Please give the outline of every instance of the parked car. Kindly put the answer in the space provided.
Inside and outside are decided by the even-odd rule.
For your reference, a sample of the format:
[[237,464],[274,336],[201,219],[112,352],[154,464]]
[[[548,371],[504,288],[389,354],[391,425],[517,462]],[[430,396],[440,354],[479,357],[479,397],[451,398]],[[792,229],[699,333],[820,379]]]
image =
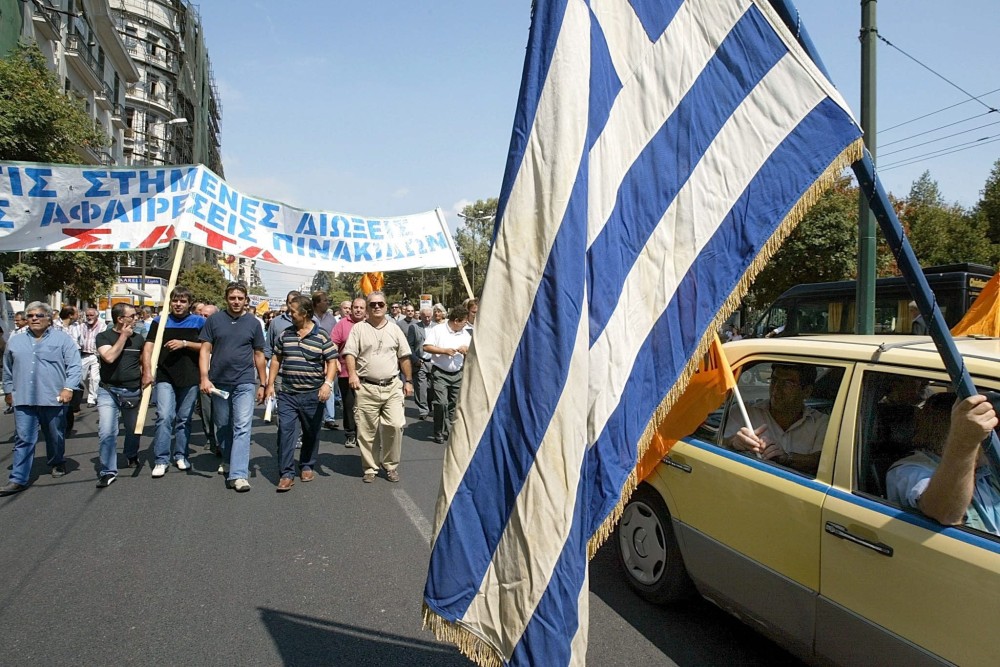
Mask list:
[[[725,435],[744,424],[731,398],[691,436],[678,443],[628,501],[614,539],[627,582],[643,597],[657,603],[677,603],[695,591],[809,662],[840,665],[1000,664],[1000,640],[995,632],[1000,613],[1000,537],[965,526],[947,527],[887,499],[886,476],[891,464],[913,450],[913,418],[928,395],[952,390],[938,353],[926,336],[825,336],[744,340],[723,346],[745,400],[766,399],[773,366],[790,362],[815,366],[818,378],[807,404],[829,417],[816,473],[810,474],[729,449]],[[956,343],[978,388],[1000,391],[1000,339],[957,339]],[[893,387],[915,387],[910,399],[892,404]]]

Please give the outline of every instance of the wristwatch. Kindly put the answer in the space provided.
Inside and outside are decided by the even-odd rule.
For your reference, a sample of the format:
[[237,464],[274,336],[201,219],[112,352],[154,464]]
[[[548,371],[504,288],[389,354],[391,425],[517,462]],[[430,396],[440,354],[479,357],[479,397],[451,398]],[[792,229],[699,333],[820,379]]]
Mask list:
[[323,383],[326,384],[329,388],[333,389],[335,385],[335,384],[334,380],[327,380]]

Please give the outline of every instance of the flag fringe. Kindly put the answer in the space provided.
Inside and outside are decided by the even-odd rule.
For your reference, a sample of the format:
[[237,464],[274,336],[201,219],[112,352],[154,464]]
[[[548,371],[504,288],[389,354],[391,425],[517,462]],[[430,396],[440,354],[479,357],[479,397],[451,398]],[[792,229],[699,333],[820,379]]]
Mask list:
[[423,629],[432,631],[437,640],[454,644],[463,655],[481,667],[503,667],[504,663],[498,650],[490,644],[467,629],[445,619],[424,604],[423,609]]
[[[760,272],[766,265],[809,210],[834,183],[844,169],[862,158],[864,149],[863,140],[857,139],[840,154],[815,181],[792,208],[778,227],[762,248],[708,327],[696,350],[678,380],[661,402],[639,440],[636,464],[641,461],[649,447],[659,425],[687,386],[699,363],[710,347],[715,333],[733,313],[740,304]],[[618,502],[588,542],[588,557],[592,559],[599,549],[612,534],[630,497],[640,483],[634,466],[623,486]]]

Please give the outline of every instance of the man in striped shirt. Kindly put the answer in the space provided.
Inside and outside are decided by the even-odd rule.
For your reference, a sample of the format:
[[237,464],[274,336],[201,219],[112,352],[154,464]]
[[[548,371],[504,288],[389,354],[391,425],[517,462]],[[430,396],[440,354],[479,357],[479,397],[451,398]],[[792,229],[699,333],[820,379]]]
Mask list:
[[302,441],[299,463],[301,481],[306,482],[313,480],[325,404],[331,394],[339,369],[336,346],[332,342],[327,332],[313,321],[313,300],[307,296],[297,296],[288,301],[288,313],[293,323],[281,332],[272,343],[272,357],[265,397],[275,397],[275,379],[281,376],[281,391],[277,394],[279,459],[280,475],[277,492],[286,492],[292,488],[295,474],[294,455],[296,443],[296,424],[301,425]]

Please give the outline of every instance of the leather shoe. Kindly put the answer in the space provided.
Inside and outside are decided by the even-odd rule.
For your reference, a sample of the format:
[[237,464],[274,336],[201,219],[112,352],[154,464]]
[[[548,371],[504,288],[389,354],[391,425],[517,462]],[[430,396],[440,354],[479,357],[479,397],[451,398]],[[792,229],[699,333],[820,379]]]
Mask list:
[[28,486],[10,482],[0,487],[0,496],[7,496],[15,494],[22,491]]
[[315,476],[314,470],[309,469],[302,470],[300,475],[302,482],[308,482],[313,480]]
[[276,491],[281,492],[289,491],[294,483],[294,479],[286,477],[282,477],[279,481]]

